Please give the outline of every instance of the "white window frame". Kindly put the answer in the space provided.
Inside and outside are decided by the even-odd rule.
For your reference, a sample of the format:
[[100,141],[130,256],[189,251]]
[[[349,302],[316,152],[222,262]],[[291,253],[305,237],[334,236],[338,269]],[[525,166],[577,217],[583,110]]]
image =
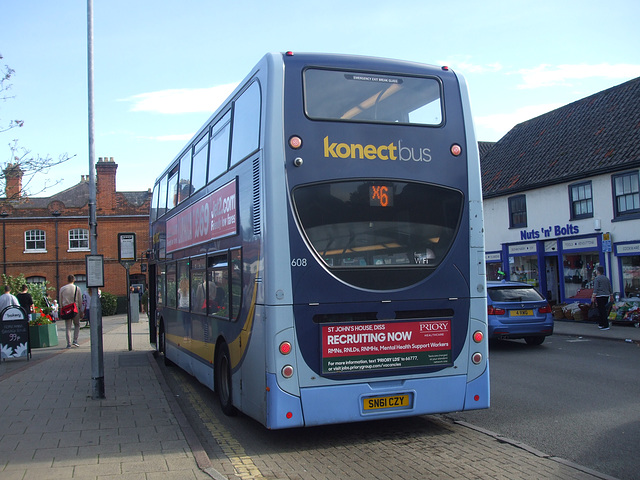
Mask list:
[[[68,252],[79,251],[89,251],[89,229],[76,228],[68,231]],[[86,246],[72,246],[72,242],[81,242],[82,240],[86,240]]]
[[[44,230],[36,229],[31,229],[24,232],[25,248],[24,253],[46,253],[46,233]],[[28,245],[29,242],[44,242],[44,248],[37,248],[37,246],[34,248],[29,248]]]

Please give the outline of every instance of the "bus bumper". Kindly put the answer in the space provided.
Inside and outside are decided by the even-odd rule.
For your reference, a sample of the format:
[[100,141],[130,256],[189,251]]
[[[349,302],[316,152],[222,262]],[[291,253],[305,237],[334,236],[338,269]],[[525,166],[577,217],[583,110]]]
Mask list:
[[275,374],[267,373],[267,396],[266,400],[267,410],[266,427],[272,429],[276,429],[300,427],[305,425],[302,413],[302,407],[300,398],[289,394],[281,390],[277,382]]

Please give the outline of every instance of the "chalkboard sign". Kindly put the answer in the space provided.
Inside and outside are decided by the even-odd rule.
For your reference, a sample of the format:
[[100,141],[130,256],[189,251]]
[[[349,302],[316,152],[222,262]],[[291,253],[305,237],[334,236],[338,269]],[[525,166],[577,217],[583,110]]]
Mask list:
[[31,355],[31,351],[29,341],[29,329],[27,317],[23,309],[18,306],[12,305],[7,307],[0,312],[0,346],[1,350],[0,357],[1,359],[26,357],[28,361]]

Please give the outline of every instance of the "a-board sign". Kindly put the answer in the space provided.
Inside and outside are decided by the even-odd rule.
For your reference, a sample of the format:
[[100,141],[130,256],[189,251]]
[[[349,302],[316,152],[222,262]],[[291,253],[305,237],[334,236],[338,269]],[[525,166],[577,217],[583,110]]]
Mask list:
[[27,315],[21,307],[13,305],[9,305],[0,312],[0,347],[1,349],[0,358],[4,359],[25,357],[29,359],[31,352],[29,342],[29,328]]

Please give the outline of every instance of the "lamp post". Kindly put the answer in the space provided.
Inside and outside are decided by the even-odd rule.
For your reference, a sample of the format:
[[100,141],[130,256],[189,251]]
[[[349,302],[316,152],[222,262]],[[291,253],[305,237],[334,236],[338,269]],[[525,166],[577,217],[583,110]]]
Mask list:
[[6,233],[6,218],[9,214],[5,211],[3,210],[0,214],[2,218],[2,228],[3,250],[3,273],[5,276],[7,272],[6,267]]

